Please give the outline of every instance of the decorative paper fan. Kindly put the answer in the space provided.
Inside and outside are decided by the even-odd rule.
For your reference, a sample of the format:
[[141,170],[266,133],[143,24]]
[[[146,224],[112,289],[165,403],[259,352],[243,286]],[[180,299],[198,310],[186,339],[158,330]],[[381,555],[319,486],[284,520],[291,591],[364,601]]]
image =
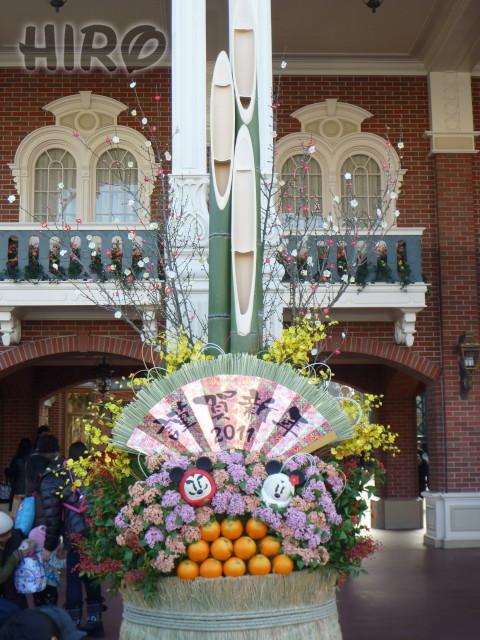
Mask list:
[[229,354],[216,359],[188,364],[170,376],[156,380],[139,392],[137,399],[124,409],[113,431],[113,442],[121,448],[150,455],[158,452],[199,455],[203,452],[238,449],[261,452],[270,457],[286,457],[294,453],[315,451],[324,445],[352,437],[352,426],[347,415],[327,392],[312,385],[286,365],[271,364],[246,354]]

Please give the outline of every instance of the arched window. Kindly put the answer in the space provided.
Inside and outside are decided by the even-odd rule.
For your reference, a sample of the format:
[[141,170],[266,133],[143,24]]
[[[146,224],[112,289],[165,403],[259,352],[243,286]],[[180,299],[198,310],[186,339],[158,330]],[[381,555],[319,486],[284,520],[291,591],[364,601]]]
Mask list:
[[108,223],[118,221],[124,223],[130,222],[134,223],[138,221],[136,211],[138,207],[138,172],[136,160],[132,154],[125,149],[113,148],[106,151],[98,158],[96,173],[96,221]]
[[376,209],[381,206],[382,197],[381,190],[381,169],[377,162],[369,156],[364,154],[357,154],[349,157],[343,164],[341,170],[342,194],[343,210],[347,212],[352,209],[350,202],[353,196],[358,204],[351,213],[367,226],[377,219]]
[[66,96],[46,105],[44,109],[54,114],[56,124],[39,128],[29,133],[22,141],[17,149],[14,162],[10,165],[19,197],[19,218],[22,223],[42,222],[62,227],[80,221],[85,224],[142,224],[149,220],[150,199],[158,169],[150,142],[136,129],[117,124],[117,116],[128,107],[112,98],[82,91],[76,95]]
[[38,158],[35,164],[34,175],[34,218],[39,221],[54,222],[62,224],[66,222],[72,222],[76,216],[77,195],[76,164],[72,155],[67,151],[61,148],[52,148],[43,152]]
[[288,158],[281,167],[280,178],[282,217],[285,226],[292,228],[296,226],[315,226],[322,214],[322,172],[319,164],[313,157],[309,157],[307,163],[303,155],[295,155]]

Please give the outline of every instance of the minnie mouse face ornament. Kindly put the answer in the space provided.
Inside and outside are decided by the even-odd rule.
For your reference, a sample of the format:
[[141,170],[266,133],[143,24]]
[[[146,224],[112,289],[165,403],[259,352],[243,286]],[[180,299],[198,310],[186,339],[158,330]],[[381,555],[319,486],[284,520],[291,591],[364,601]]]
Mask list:
[[280,508],[286,508],[295,494],[295,486],[304,484],[305,480],[304,474],[300,471],[292,472],[289,476],[285,473],[281,472],[282,464],[276,461],[271,461],[266,464],[266,470],[269,475],[265,480],[261,489],[261,500],[268,506],[275,505]]
[[209,504],[216,492],[217,488],[213,479],[209,472],[213,466],[211,460],[207,457],[202,457],[197,460],[195,468],[185,471],[179,467],[176,467],[170,471],[170,477],[172,481],[179,482],[179,491],[185,501],[189,504],[195,507],[199,507]]

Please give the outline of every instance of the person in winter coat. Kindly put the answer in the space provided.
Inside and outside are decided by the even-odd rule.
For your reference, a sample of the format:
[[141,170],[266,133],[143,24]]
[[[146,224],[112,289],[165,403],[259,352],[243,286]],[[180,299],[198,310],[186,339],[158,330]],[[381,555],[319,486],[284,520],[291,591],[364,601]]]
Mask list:
[[15,570],[22,560],[24,556],[32,555],[36,550],[36,546],[33,541],[29,541],[24,545],[26,549],[20,550],[19,547],[23,541],[24,537],[21,531],[13,529],[14,523],[11,517],[3,512],[0,512],[0,625],[15,612],[27,608],[28,604],[25,595],[18,593],[15,588],[13,579]]
[[54,606],[44,606],[44,607],[22,611],[11,617],[5,625],[0,630],[0,640],[79,640],[85,637],[85,632],[75,629],[72,621],[66,612],[61,608]]
[[[33,450],[33,446],[31,442],[28,438],[23,438],[18,445],[17,451],[9,466],[5,471],[6,475],[12,486],[12,494],[10,508],[12,512],[12,517],[14,517],[19,505],[25,494],[25,487],[26,465],[27,461]],[[15,502],[16,508],[11,508]]]
[[[52,469],[58,467],[61,471],[64,459],[59,454],[59,444],[57,438],[50,434],[45,434],[39,440],[38,451],[29,458],[26,469],[26,496],[35,496],[35,517],[32,529],[43,525],[47,526],[47,518],[56,518],[56,512],[47,508],[51,502],[56,503],[57,498],[53,496],[49,497],[51,493],[58,491],[56,479],[52,477]],[[58,601],[58,589],[53,585],[47,585],[44,590],[33,595],[34,606],[51,605],[56,605]],[[52,551],[59,545],[57,534],[52,534],[49,540],[46,536],[45,544]],[[63,524],[60,519],[56,524],[59,531]],[[52,530],[52,522],[49,529]],[[54,544],[52,548],[52,539]]]
[[[87,632],[89,638],[103,638],[105,634],[102,621],[103,601],[100,586],[87,576],[81,576],[77,566],[81,560],[73,542],[75,537],[87,535],[89,527],[87,520],[86,507],[81,488],[73,488],[76,479],[71,471],[67,470],[64,464],[52,463],[45,472],[44,481],[39,487],[45,513],[46,535],[43,556],[45,560],[49,559],[50,554],[57,546],[61,535],[63,535],[67,552],[67,583],[65,608],[77,627]],[[87,448],[83,442],[74,442],[69,449],[69,459],[78,460],[87,454]],[[83,601],[82,584],[86,587],[87,623],[81,628]]]

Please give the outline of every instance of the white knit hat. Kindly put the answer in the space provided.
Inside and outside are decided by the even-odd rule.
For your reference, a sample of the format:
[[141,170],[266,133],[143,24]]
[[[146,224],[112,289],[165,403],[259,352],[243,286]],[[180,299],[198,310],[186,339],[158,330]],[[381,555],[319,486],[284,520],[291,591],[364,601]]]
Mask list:
[[11,517],[7,514],[1,511],[0,512],[0,535],[3,535],[7,533],[13,528],[14,522]]

